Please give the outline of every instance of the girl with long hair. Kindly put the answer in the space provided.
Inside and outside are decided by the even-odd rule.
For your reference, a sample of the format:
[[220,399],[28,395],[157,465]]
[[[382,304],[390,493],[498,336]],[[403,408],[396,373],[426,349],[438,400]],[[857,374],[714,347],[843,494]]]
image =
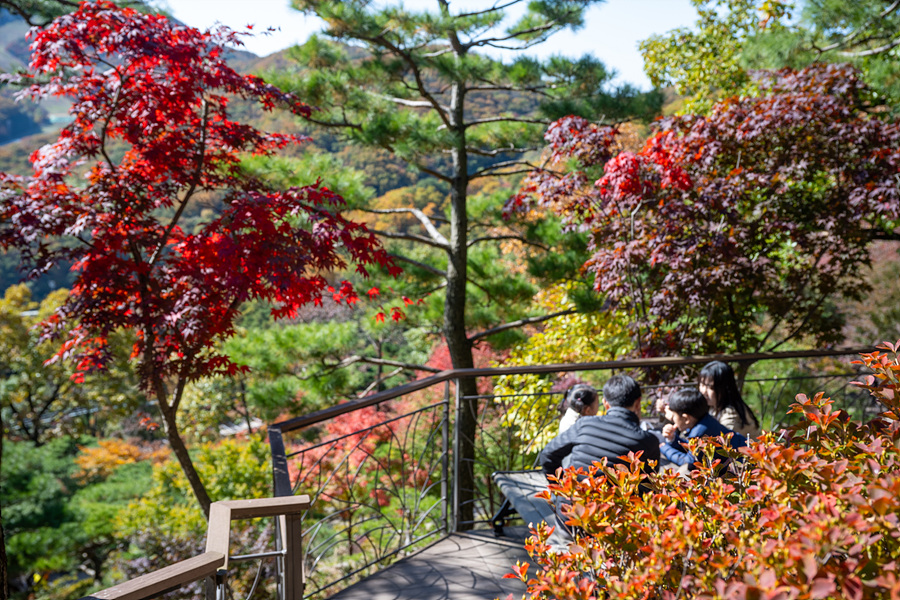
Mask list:
[[726,363],[719,361],[707,363],[700,372],[699,379],[699,389],[708,402],[711,414],[724,426],[747,437],[757,437],[760,432],[759,422],[749,406],[745,404],[738,389],[733,369]]

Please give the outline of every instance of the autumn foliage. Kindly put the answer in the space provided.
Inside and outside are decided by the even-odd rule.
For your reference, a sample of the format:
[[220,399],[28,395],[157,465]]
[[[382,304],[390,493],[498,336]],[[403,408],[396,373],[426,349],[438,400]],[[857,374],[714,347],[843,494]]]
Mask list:
[[[103,1],[86,3],[33,34],[30,73],[7,77],[33,98],[63,97],[72,102],[72,121],[55,141],[32,154],[33,175],[26,178],[0,175],[0,247],[20,249],[34,277],[62,261],[72,261],[78,275],[68,300],[47,324],[48,334],[69,330],[59,356],[76,360],[81,372],[101,367],[108,360],[107,339],[114,330],[132,330],[137,337],[133,352],[143,384],[158,399],[168,436],[204,508],[209,504],[178,435],[175,417],[186,383],[204,376],[233,373],[240,368],[219,351],[217,344],[233,334],[235,320],[244,301],[257,299],[273,303],[275,316],[292,316],[300,306],[331,296],[338,302],[354,303],[358,296],[349,282],[330,282],[325,275],[353,263],[363,276],[373,264],[398,272],[376,238],[362,225],[347,220],[337,212],[344,200],[321,184],[275,191],[240,167],[242,155],[267,155],[302,140],[290,135],[263,132],[229,117],[229,105],[237,98],[269,110],[279,106],[306,117],[312,109],[256,76],[241,76],[225,63],[223,46],[240,43],[239,35],[224,28],[204,32]],[[215,215],[190,230],[181,227],[185,215],[202,197]]]
[[[786,599],[845,598],[849,600],[897,598],[900,593],[897,561],[900,555],[900,341],[863,356],[860,362],[875,372],[857,384],[869,390],[884,411],[868,423],[854,422],[820,393],[811,398],[800,394],[792,410],[802,416],[802,422],[784,432],[767,434],[740,451],[717,449],[722,440],[697,444],[701,464],[687,479],[673,472],[643,476],[636,458],[629,467],[598,464],[582,482],[571,470],[549,489],[570,501],[569,522],[583,531],[565,553],[551,553],[547,543],[548,527],[539,528],[527,547],[538,564],[537,573],[529,574],[527,565],[517,565],[516,574],[528,583],[529,593],[536,598]],[[716,477],[716,452],[728,452],[735,461],[724,477]],[[643,496],[637,492],[639,483],[650,488]]]
[[642,354],[773,350],[788,340],[805,335],[819,344],[839,341],[843,315],[834,307],[837,298],[860,299],[869,288],[864,267],[869,261],[867,245],[880,236],[890,236],[900,213],[900,192],[895,179],[900,169],[900,124],[872,108],[872,96],[854,69],[845,65],[815,65],[802,71],[757,72],[758,95],[724,98],[705,116],[687,115],[662,119],[640,153],[617,152],[614,128],[595,125],[573,116],[559,121],[547,132],[549,167],[530,174],[522,193],[507,205],[510,212],[535,202],[592,233],[586,270],[594,275],[596,288],[617,305],[633,312],[632,328]]

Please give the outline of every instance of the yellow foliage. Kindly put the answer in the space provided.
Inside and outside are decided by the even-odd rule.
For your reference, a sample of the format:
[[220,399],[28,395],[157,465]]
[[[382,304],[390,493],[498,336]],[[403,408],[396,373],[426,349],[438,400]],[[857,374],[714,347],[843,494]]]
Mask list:
[[75,478],[83,481],[92,481],[106,478],[119,466],[148,459],[158,461],[167,452],[163,450],[149,451],[133,444],[117,439],[100,440],[97,447],[81,447],[79,456],[74,460],[80,469]]
[[[152,531],[154,536],[190,540],[205,532],[206,520],[192,493],[190,485],[176,459],[168,459],[154,466],[152,478],[153,486],[147,493],[120,513],[119,527],[127,534],[137,531]],[[271,495],[271,472],[269,446],[255,436],[245,440],[231,438],[215,443],[199,444],[192,453],[198,473],[213,501],[235,499],[265,498]]]
[[[627,327],[627,315],[615,310],[589,313],[576,313],[559,317],[547,322],[543,329],[535,333],[523,344],[516,347],[504,362],[504,366],[543,364],[576,363],[614,360],[626,354],[632,347]],[[520,438],[533,441],[540,448],[557,433],[556,426],[544,426],[556,420],[555,406],[558,398],[550,395],[536,395],[549,393],[554,381],[547,376],[533,375],[516,375],[499,377],[494,389],[494,395],[528,394],[515,402],[507,412],[504,422],[514,428]],[[543,311],[552,312],[576,308],[569,296],[575,284],[563,283],[542,290],[535,298],[536,305]]]

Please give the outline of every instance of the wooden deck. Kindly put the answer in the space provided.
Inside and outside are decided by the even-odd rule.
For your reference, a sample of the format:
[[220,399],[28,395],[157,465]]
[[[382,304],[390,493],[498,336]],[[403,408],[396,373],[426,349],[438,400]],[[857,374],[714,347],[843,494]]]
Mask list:
[[415,554],[399,561],[373,575],[330,597],[330,600],[484,600],[505,599],[510,593],[515,598],[521,598],[525,591],[525,585],[517,579],[502,579],[517,561],[526,561],[530,558],[524,548],[527,527],[504,527],[504,536],[496,539],[491,530],[479,530],[453,534],[434,543]]

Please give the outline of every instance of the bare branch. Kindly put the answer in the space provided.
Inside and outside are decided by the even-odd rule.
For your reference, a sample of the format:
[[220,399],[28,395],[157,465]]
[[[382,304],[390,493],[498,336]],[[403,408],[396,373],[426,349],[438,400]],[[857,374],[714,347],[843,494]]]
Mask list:
[[425,166],[420,164],[409,160],[405,162],[407,162],[412,165],[419,170],[440,180],[447,182],[452,182],[452,178],[431,168]]
[[367,387],[357,394],[357,399],[361,399],[367,395],[376,387],[383,382],[400,373],[403,371],[403,368],[397,368],[388,374],[376,379]]
[[421,243],[447,251],[449,251],[449,244],[442,244],[424,236],[413,234],[403,233],[387,232],[379,230],[370,229],[371,232],[386,238],[397,239],[402,239]]
[[489,157],[495,157],[501,154],[510,153],[517,153],[519,154],[539,150],[541,147],[527,147],[517,148],[513,147],[505,148],[500,148],[493,150],[488,150],[472,147],[467,147],[466,151],[471,154]]
[[441,50],[420,55],[424,58],[436,58],[445,54],[453,52],[453,48],[445,48]]
[[[474,47],[487,46],[498,47],[495,43],[513,40],[535,33],[546,32],[558,26],[558,21],[553,21],[539,26],[512,32],[506,36],[487,38],[470,42],[466,45],[466,50]],[[509,47],[512,49],[527,48],[528,44],[516,47]]]
[[339,368],[348,366],[355,363],[361,363],[399,367],[403,369],[423,371],[437,373],[441,372],[441,369],[413,363],[408,363],[386,359],[355,355],[344,358],[341,362],[334,366]]
[[510,161],[505,161],[486,166],[472,173],[469,178],[472,179],[482,176],[486,173],[509,167],[518,167],[516,166],[528,167],[529,171],[538,169],[539,167],[528,161],[518,160],[512,160]]
[[343,128],[361,130],[362,126],[359,124],[349,122],[345,120],[343,121],[325,121],[308,117],[304,117],[305,120],[317,125],[329,128]]
[[470,276],[465,282],[474,286],[483,292],[487,297],[489,301],[496,302],[492,293],[487,288],[476,281]]
[[504,171],[490,172],[482,174],[472,176],[468,179],[472,180],[484,177],[502,177],[519,174],[525,174],[533,172],[534,169],[530,168],[526,169],[522,169],[510,171]]
[[200,139],[198,142],[198,154],[195,168],[189,187],[184,196],[181,200],[177,209],[151,257],[148,262],[151,265],[155,264],[167,244],[172,231],[177,224],[202,177],[202,173],[205,162],[205,156],[206,142],[208,131],[208,116],[209,108],[207,100],[203,97],[202,104],[201,131]]
[[476,126],[489,123],[504,122],[526,123],[543,125],[548,126],[552,122],[548,120],[527,119],[514,117],[492,117],[468,122],[464,124],[465,128]]
[[380,46],[388,50],[401,59],[410,69],[416,82],[416,89],[432,106],[436,111],[443,122],[448,128],[452,126],[451,122],[447,113],[442,106],[437,100],[429,91],[422,76],[419,65],[414,61],[409,53],[387,39],[383,34],[373,37],[362,35],[358,36],[358,39]]
[[853,52],[849,52],[843,51],[838,53],[843,56],[856,58],[870,56],[886,52],[900,45],[900,36],[885,45],[863,51]]
[[[483,91],[499,91],[522,92],[536,93],[545,96],[550,96],[544,90],[553,88],[554,86],[547,84],[548,85],[530,86],[511,86],[497,85],[490,83],[487,85],[465,87],[467,92],[472,91],[478,92]],[[488,80],[480,79],[482,81],[486,81]]]
[[436,228],[430,218],[419,209],[415,208],[395,208],[393,209],[360,209],[361,211],[366,212],[382,214],[391,214],[408,213],[414,215],[421,223],[433,240],[438,243],[449,246],[449,242]]
[[446,272],[425,263],[420,262],[405,256],[396,254],[390,254],[390,256],[405,263],[410,264],[437,275],[446,278],[447,274]]
[[487,236],[474,238],[467,243],[467,247],[471,247],[476,244],[481,242],[488,241],[511,240],[516,240],[528,245],[534,246],[542,249],[546,251],[549,250],[549,247],[516,234],[509,234],[505,235]]
[[479,11],[476,11],[454,15],[455,18],[463,18],[482,15],[501,10],[520,3],[525,0],[511,0],[503,4],[496,3],[490,8]]
[[542,316],[525,318],[497,326],[487,330],[469,336],[469,340],[473,341],[511,329],[521,327],[526,325],[545,321],[562,316],[577,313],[577,309],[570,309]]
[[[385,209],[354,208],[356,209],[352,209],[362,212],[381,214],[387,214],[399,212],[406,212],[412,209],[407,208]],[[449,223],[449,220],[445,218],[437,216],[430,216],[429,219],[433,221],[444,223]]]
[[[379,94],[374,94],[375,96],[403,106],[427,108],[434,108],[434,104],[431,102],[423,100],[419,101],[411,100]],[[450,111],[449,107],[446,107],[440,104],[440,109]]]

